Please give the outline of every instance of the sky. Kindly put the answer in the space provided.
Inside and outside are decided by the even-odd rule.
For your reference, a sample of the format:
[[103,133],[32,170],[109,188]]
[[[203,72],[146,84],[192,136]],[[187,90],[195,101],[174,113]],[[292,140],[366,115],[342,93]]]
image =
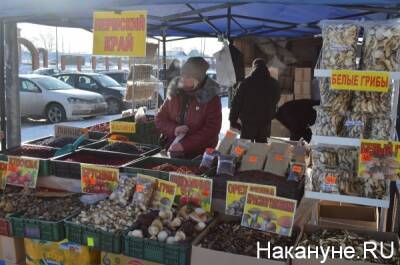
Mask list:
[[[92,42],[93,38],[91,32],[82,29],[72,28],[59,28],[57,29],[58,33],[58,48],[59,52],[72,53],[92,53]],[[47,26],[25,23],[19,23],[18,26],[21,36],[31,41],[38,47],[43,47],[53,51],[55,51],[56,44],[56,28]],[[196,49],[200,51],[204,50],[204,54],[211,55],[221,49],[222,45],[217,39],[207,38],[196,38],[194,39],[184,40],[171,42],[167,42],[167,50],[182,49],[187,53],[192,49]]]

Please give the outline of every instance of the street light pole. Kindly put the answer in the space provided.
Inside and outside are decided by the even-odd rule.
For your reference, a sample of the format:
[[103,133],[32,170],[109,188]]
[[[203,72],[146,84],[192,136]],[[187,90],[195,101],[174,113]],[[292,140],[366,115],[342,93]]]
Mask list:
[[56,25],[56,68],[58,71],[59,67],[59,61],[58,46],[58,28]]

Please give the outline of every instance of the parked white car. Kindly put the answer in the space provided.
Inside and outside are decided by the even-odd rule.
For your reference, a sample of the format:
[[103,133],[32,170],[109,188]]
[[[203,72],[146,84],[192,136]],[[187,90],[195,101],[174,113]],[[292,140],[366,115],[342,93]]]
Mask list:
[[87,118],[106,114],[107,110],[107,104],[101,94],[96,93],[73,88],[72,86],[55,78],[48,76],[30,74],[28,75],[20,75],[20,103],[21,117],[43,118],[44,116],[50,123],[58,123],[68,119]]

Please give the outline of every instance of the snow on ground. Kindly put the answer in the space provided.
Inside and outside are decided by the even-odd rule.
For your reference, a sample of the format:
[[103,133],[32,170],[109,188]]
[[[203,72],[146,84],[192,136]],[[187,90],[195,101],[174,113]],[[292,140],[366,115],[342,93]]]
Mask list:
[[[44,121],[35,121],[29,120],[22,122],[21,131],[21,141],[25,142],[40,138],[54,134],[54,124],[48,124]],[[110,115],[106,116],[101,116],[87,120],[82,120],[70,121],[62,123],[64,125],[80,127],[82,128],[91,126],[100,123],[107,122],[111,120],[116,119],[122,117],[119,115]],[[223,107],[222,111],[223,119],[222,128],[219,136],[221,140],[225,133],[229,128],[229,117],[228,98],[224,96],[221,100],[222,107]]]

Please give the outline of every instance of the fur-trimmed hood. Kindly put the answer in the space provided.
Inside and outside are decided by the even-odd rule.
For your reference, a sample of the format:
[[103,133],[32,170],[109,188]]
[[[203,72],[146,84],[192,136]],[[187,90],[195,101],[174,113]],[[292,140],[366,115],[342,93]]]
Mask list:
[[[206,103],[213,99],[219,92],[219,86],[217,82],[208,77],[206,77],[206,79],[204,83],[201,88],[197,89],[194,93],[194,95],[197,101],[201,103]],[[180,77],[175,77],[170,83],[168,87],[167,97],[170,99],[173,97],[177,96],[183,92],[178,86],[178,84]]]

